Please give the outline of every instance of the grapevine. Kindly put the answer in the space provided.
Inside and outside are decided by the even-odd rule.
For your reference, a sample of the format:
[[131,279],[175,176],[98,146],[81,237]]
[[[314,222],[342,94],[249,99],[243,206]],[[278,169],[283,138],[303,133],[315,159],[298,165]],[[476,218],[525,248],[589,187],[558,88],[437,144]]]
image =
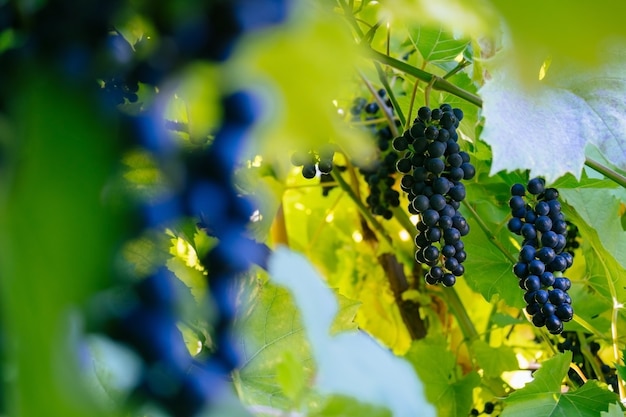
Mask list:
[[[571,7],[565,20],[548,2],[539,14],[508,6],[454,4],[457,13],[442,13],[451,6],[406,8],[400,2],[279,0],[216,0],[201,2],[0,0],[0,416],[64,415],[198,417],[206,415],[297,416],[361,415],[422,416],[622,415],[626,401],[623,335],[625,328],[626,157],[620,151],[625,129],[625,53],[604,49],[615,36],[615,13],[590,6]],[[565,25],[584,29],[557,36]],[[527,26],[529,13],[543,24]]]

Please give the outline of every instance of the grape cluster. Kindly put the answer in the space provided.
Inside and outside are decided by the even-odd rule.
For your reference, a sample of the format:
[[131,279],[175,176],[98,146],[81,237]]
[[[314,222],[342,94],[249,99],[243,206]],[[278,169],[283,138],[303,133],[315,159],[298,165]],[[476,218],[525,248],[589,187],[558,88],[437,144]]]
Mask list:
[[[602,359],[598,353],[600,349],[600,344],[593,340],[588,342],[585,340],[581,341],[578,332],[570,331],[565,331],[560,335],[565,339],[561,342],[557,343],[557,348],[559,352],[572,351],[572,362],[576,364],[587,379],[597,379],[601,377],[596,373],[596,369],[599,370],[607,384],[612,386],[614,392],[618,392],[618,385],[616,369],[604,363]],[[568,374],[571,380],[579,386],[583,385],[585,381],[577,372],[570,368]],[[589,362],[588,355],[583,354],[582,350],[588,348],[591,355],[591,360],[600,365],[599,369],[595,367]],[[586,333],[579,334],[586,339],[593,335]]]
[[[395,181],[395,165],[399,156],[391,146],[393,134],[387,120],[367,125],[370,132],[375,139],[378,149],[378,156],[375,162],[367,164],[359,164],[359,171],[368,185],[370,194],[366,197],[366,203],[373,214],[381,216],[385,219],[391,219],[393,214],[391,209],[400,205],[400,193],[393,188]],[[350,112],[353,122],[373,122],[384,118],[379,104],[375,100],[368,103],[364,97],[358,97],[353,102]],[[386,110],[393,113],[393,107],[388,97],[385,101]],[[383,88],[376,92],[381,99],[386,98],[386,92]],[[398,126],[400,121],[393,122]]]
[[101,87],[104,94],[116,105],[124,104],[125,102],[134,103],[138,101],[138,97],[137,93],[139,89],[139,85],[138,82],[128,82],[120,78],[113,78],[103,80],[102,87]]
[[402,136],[394,138],[392,143],[395,150],[404,154],[396,163],[396,170],[404,174],[401,180],[401,189],[408,193],[409,204],[408,209],[410,213],[420,215],[416,227],[418,232],[415,238],[416,250],[415,258],[420,263],[431,266],[425,277],[427,283],[433,284],[441,283],[446,286],[454,285],[457,277],[463,275],[464,269],[463,263],[467,256],[461,238],[469,233],[469,226],[463,215],[459,212],[459,208],[466,195],[466,189],[461,181],[472,179],[475,175],[475,170],[467,153],[460,150],[456,129],[463,117],[462,110],[443,103],[439,108],[421,107],[413,124]]
[[550,333],[559,335],[563,330],[563,322],[570,321],[573,317],[572,301],[567,292],[571,286],[570,280],[563,276],[563,272],[573,264],[573,256],[565,250],[567,226],[558,200],[559,192],[553,188],[545,188],[545,181],[540,178],[532,178],[526,186],[518,183],[511,187],[512,196],[508,202],[513,217],[507,222],[510,231],[524,238],[517,263],[513,266],[513,272],[519,279],[519,287],[525,290],[526,312],[531,315],[533,324],[538,327],[546,326]]
[[311,150],[307,152],[303,151],[296,151],[291,156],[291,164],[297,167],[302,167],[301,173],[304,178],[309,179],[314,179],[317,175],[318,171],[323,175],[329,175],[334,167],[333,163],[333,159],[335,151],[334,147],[330,144],[326,144],[317,151]]
[[496,408],[496,403],[489,401],[485,403],[482,412],[478,411],[478,409],[474,408],[472,408],[469,415],[472,416],[478,416],[482,414],[489,415],[493,414]]

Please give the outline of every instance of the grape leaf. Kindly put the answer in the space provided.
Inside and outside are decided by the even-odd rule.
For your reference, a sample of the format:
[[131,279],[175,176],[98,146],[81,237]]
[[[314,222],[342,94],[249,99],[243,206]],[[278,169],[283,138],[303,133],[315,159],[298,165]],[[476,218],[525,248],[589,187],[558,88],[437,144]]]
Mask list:
[[246,317],[242,318],[239,334],[243,357],[243,362],[235,376],[240,396],[245,403],[287,409],[292,405],[292,401],[283,392],[282,382],[283,375],[277,375],[277,367],[283,362],[297,362],[303,370],[306,378],[310,378],[313,372],[313,365],[309,345],[304,333],[299,313],[288,292],[284,289],[266,283],[260,288]]
[[526,323],[526,321],[519,318],[516,318],[507,314],[501,313],[494,313],[491,318],[491,323],[499,327],[503,327],[511,325],[516,325]]
[[337,395],[332,395],[329,400],[322,408],[321,410],[309,414],[310,417],[360,417],[364,416],[373,417],[392,417],[388,409],[380,407],[375,407],[369,404],[362,403],[353,398]]
[[299,13],[298,24],[278,27],[262,36],[249,37],[242,41],[235,55],[229,61],[227,71],[240,74],[242,79],[253,79],[261,81],[257,85],[263,85],[259,92],[262,96],[265,115],[262,128],[257,129],[259,139],[250,143],[256,153],[264,156],[264,160],[273,162],[282,157],[287,149],[314,149],[331,137],[352,156],[359,158],[369,153],[372,149],[359,131],[347,128],[331,103],[342,90],[353,71],[357,51],[348,31],[338,16],[310,3],[305,3],[303,13]]
[[621,407],[619,402],[615,402],[617,403],[610,404],[607,412],[602,412],[600,416],[603,417],[624,417],[624,412]]
[[515,370],[519,368],[519,365],[514,352],[510,347],[502,346],[496,348],[489,345],[485,342],[481,340],[477,340],[472,345],[472,351],[476,360],[478,365],[483,369],[485,377],[499,377],[502,373],[502,372]]
[[331,336],[328,331],[338,311],[337,301],[332,293],[324,284],[322,279],[309,262],[303,257],[284,248],[278,248],[268,262],[270,275],[274,282],[289,288],[300,309],[306,335],[310,342],[311,350],[317,365],[316,386],[322,393],[342,395],[365,399],[372,404],[388,408],[396,417],[413,416],[435,416],[434,409],[423,396],[423,387],[408,362],[395,356],[364,333],[356,332],[345,332]]
[[91,365],[85,367],[83,374],[86,384],[92,388],[94,393],[99,396],[104,404],[109,407],[114,404],[122,404],[127,398],[132,389],[139,381],[141,369],[141,363],[136,354],[126,347],[115,343],[104,337],[91,335],[84,341]]
[[523,307],[522,293],[517,284],[517,280],[512,271],[512,263],[497,247],[492,244],[487,236],[482,232],[474,219],[470,217],[468,221],[473,232],[464,237],[465,249],[469,256],[464,264],[466,268],[465,276],[468,286],[481,294],[487,301],[491,301],[494,296],[498,296],[511,306]]
[[618,399],[615,393],[611,392],[595,380],[590,380],[577,390],[565,393],[561,393],[561,382],[568,370],[571,359],[571,351],[563,354],[559,354],[542,364],[541,368],[534,374],[534,380],[523,388],[511,394],[505,401],[505,407],[501,415],[503,417],[521,417],[531,415],[539,415],[549,417],[583,417],[593,415],[597,415],[601,412],[607,410],[609,405],[613,403]]
[[287,351],[282,357],[282,361],[276,366],[276,380],[280,386],[283,393],[289,398],[295,401],[297,401],[306,388],[307,378],[306,372],[299,361],[291,352]]
[[[480,378],[476,372],[472,372],[460,378],[456,376],[459,372],[455,355],[448,350],[446,341],[442,338],[427,337],[413,344],[406,356],[412,363],[421,380],[428,381],[425,386],[427,399],[437,406],[438,417],[455,417],[468,414],[472,404],[472,390],[480,384]],[[436,358],[436,360],[425,360],[425,358]]]
[[[613,8],[603,7],[594,7],[587,2],[568,3],[566,13],[563,8],[564,3],[533,0],[524,3],[523,7],[518,3],[489,0],[488,4],[500,13],[509,29],[516,48],[516,62],[527,63],[537,56],[544,58],[549,55],[556,59],[568,59],[588,66],[592,66],[603,60],[602,48],[606,43],[623,41],[624,37],[622,15]],[[469,2],[468,7],[475,2]]]
[[563,63],[552,65],[547,78],[524,84],[516,75],[511,62],[494,69],[491,79],[481,88],[480,93],[483,98],[483,112],[485,123],[481,138],[492,146],[493,155],[492,174],[502,170],[529,169],[531,176],[544,176],[549,183],[567,173],[572,173],[576,178],[580,177],[585,159],[585,146],[591,143],[601,150],[606,158],[619,168],[626,168],[626,118],[621,117],[626,111],[626,77],[621,69],[625,57],[616,56],[600,69],[575,71],[563,67]]
[[430,27],[421,25],[409,29],[409,41],[420,53],[425,61],[429,62],[450,61],[455,59],[459,54],[463,52],[469,43],[468,39],[459,38],[455,37],[452,33],[440,27]]
[[581,219],[575,223],[584,237],[593,238],[594,246],[600,250],[604,249],[612,255],[622,268],[626,268],[626,232],[622,229],[620,220],[621,201],[608,193],[606,189],[587,189],[578,188],[569,190],[560,190],[560,196],[575,209],[575,213],[566,212],[570,217],[575,216]]
[[3,160],[0,178],[0,235],[2,259],[0,263],[0,297],[3,314],[2,324],[5,340],[18,342],[19,348],[11,350],[10,360],[16,376],[11,379],[9,389],[3,391],[11,410],[18,410],[19,415],[61,415],[69,417],[99,414],[80,378],[76,378],[78,341],[69,339],[69,332],[80,332],[80,320],[71,312],[85,305],[94,292],[111,285],[114,269],[112,263],[120,241],[128,233],[123,230],[129,226],[120,213],[109,206],[105,185],[117,168],[117,125],[95,110],[100,103],[55,72],[40,66],[27,65],[11,79],[11,86],[20,94],[12,94],[3,111],[1,136]]

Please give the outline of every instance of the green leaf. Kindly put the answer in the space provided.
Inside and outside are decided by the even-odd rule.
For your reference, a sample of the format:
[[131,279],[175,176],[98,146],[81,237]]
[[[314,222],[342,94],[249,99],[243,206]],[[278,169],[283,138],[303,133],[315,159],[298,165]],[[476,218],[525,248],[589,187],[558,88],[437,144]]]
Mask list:
[[491,318],[491,323],[499,327],[503,327],[511,325],[515,325],[522,324],[526,323],[526,320],[521,320],[523,319],[513,317],[507,314],[499,313],[494,313]]
[[456,377],[459,371],[455,355],[448,350],[447,342],[442,338],[427,337],[413,344],[406,356],[411,362],[421,379],[428,382],[425,386],[427,400],[437,405],[437,416],[442,417],[455,417],[469,414],[472,404],[472,390],[480,384],[480,378],[476,372],[472,372],[460,378]]
[[617,403],[610,404],[607,412],[602,412],[600,416],[603,417],[624,417],[624,412],[619,402],[615,402]]
[[469,42],[467,39],[460,39],[456,37],[450,32],[441,27],[437,28],[428,27],[420,25],[419,27],[409,29],[409,40],[419,51],[425,61],[433,63],[443,61],[450,61],[454,59],[465,50]]
[[93,293],[111,284],[113,270],[112,263],[125,227],[130,227],[119,213],[115,214],[107,205],[106,185],[116,168],[117,125],[108,119],[94,115],[100,104],[83,91],[68,85],[65,77],[55,77],[53,68],[38,67],[35,73],[32,66],[23,68],[11,81],[12,88],[20,93],[11,95],[4,112],[7,122],[0,131],[3,157],[0,180],[0,241],[2,260],[0,264],[0,291],[5,337],[20,348],[10,350],[14,375],[7,389],[8,414],[15,413],[26,416],[47,415],[79,416],[102,415],[77,374],[76,341],[70,341],[68,333],[81,327],[69,320],[79,306],[85,306]]
[[471,289],[482,294],[487,301],[491,301],[494,296],[498,296],[511,306],[522,307],[523,294],[517,285],[517,280],[512,271],[512,263],[494,246],[480,232],[475,222],[470,219],[469,224],[473,232],[465,238],[465,250],[469,255],[465,263],[467,282]]
[[263,405],[289,410],[293,402],[283,391],[284,375],[278,376],[278,367],[281,362],[287,360],[291,363],[298,363],[307,379],[312,376],[314,367],[308,342],[305,335],[298,310],[292,301],[291,296],[286,290],[267,283],[258,289],[252,305],[246,317],[242,318],[239,328],[240,344],[243,350],[243,363],[237,372],[236,379],[240,397],[246,404]]
[[339,311],[334,320],[330,331],[332,335],[342,331],[351,330],[358,330],[358,326],[355,320],[356,314],[361,305],[361,302],[353,300],[339,294],[337,296],[340,308]]
[[306,380],[307,376],[305,371],[300,362],[292,352],[288,351],[283,354],[282,359],[276,367],[276,381],[280,386],[284,394],[294,402],[298,400],[301,394],[306,389]]
[[481,89],[485,122],[482,138],[492,146],[493,154],[492,174],[502,170],[529,169],[531,176],[544,176],[549,184],[568,172],[579,178],[585,161],[585,147],[589,144],[596,145],[609,161],[622,169],[626,168],[626,118],[622,117],[626,110],[626,77],[621,69],[624,65],[624,56],[607,57],[607,64],[597,69],[564,68],[564,63],[552,64],[548,78],[524,84],[515,75],[515,71],[507,57],[503,55],[502,60],[508,63],[492,72],[492,78]]
[[309,415],[311,417],[361,417],[365,416],[370,417],[392,417],[391,413],[386,409],[382,407],[376,407],[345,396],[336,395],[330,397],[329,401],[325,404],[321,410],[314,412]]
[[86,380],[85,383],[96,393],[100,394],[104,404],[110,407],[123,404],[132,389],[139,379],[141,371],[141,362],[134,352],[127,348],[112,342],[108,339],[100,336],[89,336],[86,341],[92,366],[86,368],[84,374]]
[[301,255],[292,252],[285,248],[278,248],[268,262],[270,275],[274,282],[289,288],[300,309],[305,330],[317,365],[316,386],[321,393],[339,394],[356,398],[365,398],[373,404],[388,408],[396,417],[423,416],[434,416],[434,409],[423,396],[423,386],[408,363],[385,349],[366,334],[359,332],[344,332],[331,337],[329,330],[338,311],[336,298],[309,262]]
[[606,387],[594,380],[590,380],[577,390],[565,393],[561,393],[561,383],[567,372],[571,359],[571,351],[558,355],[543,363],[540,369],[535,373],[534,380],[523,388],[513,393],[506,399],[502,417],[521,417],[531,415],[537,415],[551,417],[582,417],[596,415],[608,409],[609,404],[614,403],[618,398],[615,393],[610,392]]
[[595,189],[578,188],[567,190],[560,190],[560,196],[575,209],[575,213],[565,213],[571,216],[578,216],[581,221],[575,222],[583,236],[587,239],[592,239],[593,246],[598,250],[604,250],[612,255],[622,268],[626,268],[626,233],[621,226],[620,212],[622,202],[603,189]]
[[[624,37],[621,14],[611,7],[597,7],[585,2],[568,3],[566,13],[563,8],[564,3],[535,0],[528,1],[523,4],[490,0],[487,4],[500,13],[510,33],[516,49],[515,61],[523,65],[534,61],[534,56],[544,58],[549,55],[556,59],[565,59],[592,67],[605,59],[602,50],[607,44],[618,42]],[[474,5],[474,2],[465,2],[469,5]]]
[[477,340],[472,345],[472,351],[476,360],[478,365],[483,369],[485,377],[499,377],[503,372],[515,370],[519,368],[519,365],[514,352],[512,348],[505,346],[501,346],[497,348],[492,347],[482,340]]

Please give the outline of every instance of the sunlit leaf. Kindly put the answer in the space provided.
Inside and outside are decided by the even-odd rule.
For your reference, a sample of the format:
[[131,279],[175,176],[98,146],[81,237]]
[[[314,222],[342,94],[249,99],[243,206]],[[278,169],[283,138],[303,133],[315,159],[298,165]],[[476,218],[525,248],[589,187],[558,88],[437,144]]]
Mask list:
[[419,26],[409,30],[409,40],[420,53],[425,61],[430,62],[447,61],[454,60],[467,46],[469,41],[466,39],[459,39],[449,32],[440,27],[438,28],[432,28],[425,26]]
[[624,416],[624,412],[621,406],[620,407],[620,403],[616,402],[617,403],[610,404],[607,412],[603,411],[600,415],[602,417],[622,417]]
[[502,170],[529,169],[531,176],[543,176],[549,184],[568,172],[579,178],[585,161],[585,148],[589,143],[597,146],[612,163],[622,168],[626,168],[625,136],[626,120],[622,115],[626,112],[626,79],[619,68],[623,67],[624,57],[615,53],[603,68],[577,72],[562,65],[553,65],[548,77],[541,81],[536,80],[530,84],[523,84],[512,71],[509,63],[494,70],[492,78],[481,88],[480,93],[484,100],[483,111],[486,123],[481,138],[491,145],[493,152],[492,174]]
[[283,392],[284,374],[279,377],[277,367],[286,360],[298,363],[307,379],[311,377],[313,366],[309,344],[304,331],[298,310],[292,301],[289,292],[284,289],[267,284],[259,288],[251,309],[239,325],[243,363],[237,371],[237,384],[240,397],[246,404],[258,404],[287,409],[291,406],[292,402]]
[[343,396],[332,396],[329,401],[325,404],[321,410],[311,413],[309,417],[360,417],[364,416],[373,417],[393,417],[388,410],[382,407],[376,407],[359,401],[355,399]]
[[603,49],[607,44],[623,42],[624,38],[621,14],[611,7],[594,7],[584,2],[566,4],[566,11],[563,3],[534,0],[526,2],[522,5],[515,3],[489,0],[488,3],[503,17],[510,32],[516,51],[516,62],[523,65],[538,56],[544,59],[549,55],[555,60],[569,60],[590,66],[596,65],[604,60]]
[[393,355],[363,333],[345,332],[332,336],[327,332],[339,308],[335,298],[314,269],[303,257],[284,248],[279,248],[269,260],[269,270],[274,282],[287,286],[293,294],[302,314],[304,326],[317,366],[316,386],[322,393],[332,393],[365,399],[369,402],[390,409],[394,415],[399,417],[419,415],[424,416],[434,416],[434,410],[421,394],[423,388],[410,365],[405,361]]
[[478,340],[472,344],[472,352],[477,363],[483,370],[486,377],[499,377],[503,372],[515,370],[519,367],[515,354],[512,348],[506,346],[502,346],[495,348],[482,341]]
[[587,381],[582,387],[574,391],[561,393],[561,383],[568,369],[571,358],[571,351],[564,354],[560,354],[543,363],[541,368],[534,375],[534,380],[523,388],[511,394],[505,401],[505,407],[501,416],[506,417],[521,417],[531,414],[552,417],[560,416],[565,417],[581,417],[595,415],[607,410],[609,406],[617,400],[617,395],[594,380]]

